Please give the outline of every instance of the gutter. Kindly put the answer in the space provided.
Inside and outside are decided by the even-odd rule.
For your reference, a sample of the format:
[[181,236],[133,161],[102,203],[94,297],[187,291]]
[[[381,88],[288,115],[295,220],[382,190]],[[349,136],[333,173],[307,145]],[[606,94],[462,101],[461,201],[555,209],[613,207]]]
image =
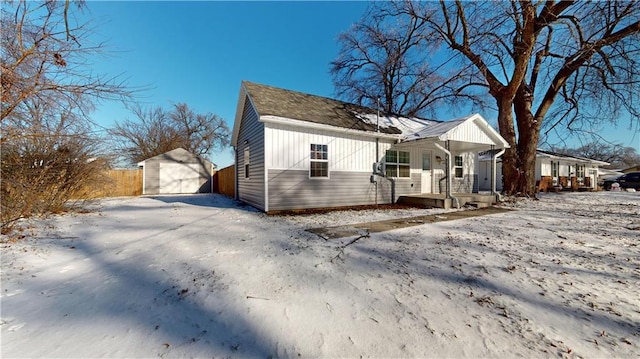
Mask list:
[[497,169],[496,171],[497,163],[497,158],[503,155],[506,151],[507,150],[503,148],[502,150],[494,155],[492,159],[492,193],[493,195],[497,195],[499,201],[501,202],[503,201],[502,197],[500,193],[496,193],[496,183]]
[[446,197],[451,199],[455,201],[456,207],[456,208],[460,209],[460,204],[459,199],[453,196],[451,192],[452,184],[451,175],[450,170],[451,172],[451,162],[452,156],[450,151],[446,149],[436,142],[434,142],[435,147],[436,147],[441,150],[447,154],[447,184]]
[[259,117],[259,122],[286,125],[319,130],[323,130],[362,136],[384,139],[391,139],[399,142],[402,139],[398,138],[403,134],[390,134],[378,132],[374,132],[345,128],[329,125],[321,124],[305,121],[292,119],[270,115],[264,115]]

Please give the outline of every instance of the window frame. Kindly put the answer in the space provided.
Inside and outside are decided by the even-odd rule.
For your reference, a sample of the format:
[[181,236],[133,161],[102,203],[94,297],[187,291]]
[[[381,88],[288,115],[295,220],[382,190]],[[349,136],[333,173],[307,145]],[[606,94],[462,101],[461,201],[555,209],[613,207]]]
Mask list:
[[[385,176],[393,178],[411,178],[411,155],[410,151],[405,151],[394,149],[386,150],[384,159],[385,167]],[[393,152],[394,156],[390,156]]]
[[[309,157],[309,172],[308,174],[310,179],[326,179],[330,177],[329,165],[328,152],[328,144],[311,143],[309,147],[310,148]],[[322,164],[322,166],[327,168],[321,169],[314,168],[314,164]],[[318,176],[317,171],[319,171],[319,175]],[[322,174],[326,171],[326,174]]]
[[576,174],[577,180],[579,184],[584,184],[584,180],[586,175],[586,165],[582,164],[576,164]]
[[244,158],[243,163],[244,161],[244,178],[246,179],[250,178],[250,163],[251,165],[250,156],[250,147],[245,147],[244,152]]
[[[454,158],[454,167],[453,165],[454,173],[454,178],[463,178],[464,176],[464,170],[463,163],[464,165],[463,156],[461,155],[455,155]],[[460,160],[458,165],[458,159]],[[458,169],[459,171],[459,176],[458,173]]]

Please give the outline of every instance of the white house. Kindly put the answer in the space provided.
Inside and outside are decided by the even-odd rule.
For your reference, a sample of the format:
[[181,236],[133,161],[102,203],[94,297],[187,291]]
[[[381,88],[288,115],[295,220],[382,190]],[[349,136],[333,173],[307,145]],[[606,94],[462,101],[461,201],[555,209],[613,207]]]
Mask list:
[[[579,190],[593,190],[597,189],[597,185],[600,166],[608,165],[609,163],[592,159],[566,155],[538,149],[536,155],[535,176],[538,188],[538,192],[548,190],[554,187],[557,188]],[[479,173],[480,181],[480,190],[489,190],[491,187],[490,175],[491,167],[491,157],[486,154],[480,157],[480,169]],[[498,158],[496,171],[498,179],[502,179],[502,167],[501,160]],[[502,190],[503,186],[502,180],[498,180],[496,190]]]
[[478,192],[478,152],[509,147],[506,141],[478,114],[446,122],[381,114],[376,110],[323,97],[242,81],[232,136],[236,166],[236,198],[266,212],[289,210],[394,203],[400,196],[440,193],[449,199],[457,194]]

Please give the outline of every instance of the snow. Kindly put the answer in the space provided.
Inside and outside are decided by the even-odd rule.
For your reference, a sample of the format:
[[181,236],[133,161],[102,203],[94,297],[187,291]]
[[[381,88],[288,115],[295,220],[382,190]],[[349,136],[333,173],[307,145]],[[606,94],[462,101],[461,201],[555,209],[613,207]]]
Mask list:
[[546,193],[538,200],[521,200],[503,204],[515,210],[501,214],[414,226],[365,236],[347,246],[355,237],[326,241],[304,229],[438,213],[443,210],[423,209],[346,211],[300,216],[268,216],[219,195],[170,196],[108,199],[98,202],[91,212],[22,221],[21,238],[2,236],[0,345],[2,357],[519,357],[636,357],[640,356],[640,192]]
[[364,122],[375,126],[379,125],[382,128],[396,128],[401,131],[402,135],[407,136],[420,131],[431,125],[437,124],[441,122],[411,117],[393,116],[379,115],[375,114],[355,113],[356,116]]

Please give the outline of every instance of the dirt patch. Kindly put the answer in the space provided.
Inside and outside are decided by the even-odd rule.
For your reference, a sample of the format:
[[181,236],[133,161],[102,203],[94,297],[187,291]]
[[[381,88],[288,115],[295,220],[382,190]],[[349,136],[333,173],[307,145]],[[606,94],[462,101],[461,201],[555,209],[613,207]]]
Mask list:
[[455,220],[473,217],[502,213],[512,211],[511,209],[496,207],[489,207],[480,209],[451,212],[439,214],[418,216],[387,220],[355,224],[350,225],[308,229],[307,231],[318,235],[326,240],[351,236],[356,235],[362,235],[362,233],[374,233],[420,225],[430,223]]

